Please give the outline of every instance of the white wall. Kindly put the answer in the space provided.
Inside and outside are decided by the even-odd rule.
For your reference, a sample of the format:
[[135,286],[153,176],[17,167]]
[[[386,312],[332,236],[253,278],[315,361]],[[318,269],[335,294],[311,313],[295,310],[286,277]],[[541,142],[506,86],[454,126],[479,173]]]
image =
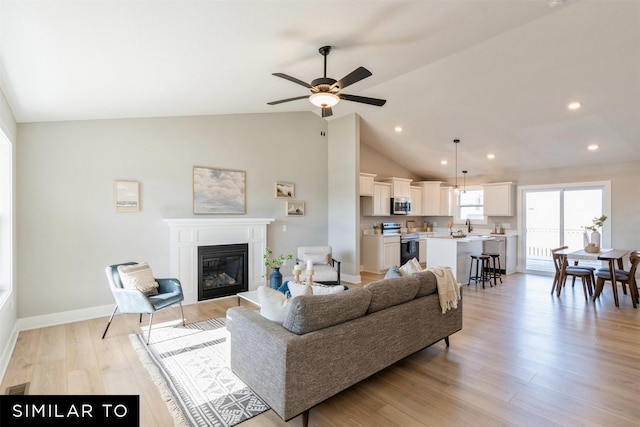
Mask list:
[[[292,113],[66,122],[19,124],[18,131],[17,173],[18,177],[17,212],[20,220],[18,224],[18,318],[24,318],[114,304],[103,272],[107,265],[129,260],[149,262],[158,278],[169,274],[169,231],[162,219],[192,217],[192,169],[194,165],[246,171],[246,217],[274,217],[277,221],[269,226],[268,245],[277,253],[293,252],[300,244],[327,243],[327,138],[320,134],[328,129],[326,121],[311,113]],[[113,180],[134,180],[140,182],[141,208],[140,213],[114,213]],[[302,217],[286,217],[285,200],[275,198],[274,184],[277,180],[295,183],[296,199],[306,202],[306,215]]]
[[341,260],[341,276],[345,281],[360,283],[359,224],[359,182],[360,118],[355,113],[341,118],[332,120],[329,125],[329,173],[328,177],[329,187],[329,208],[328,212],[329,224],[329,243],[332,247],[334,258]]
[[[1,140],[0,144],[8,144],[0,148],[4,154],[11,153],[7,164],[0,164],[3,169],[7,167],[11,170],[13,187],[4,185],[0,190],[3,206],[9,206],[10,212],[2,211],[3,221],[0,231],[0,263],[2,263],[2,272],[0,279],[3,283],[0,287],[0,378],[2,378],[10,357],[12,348],[17,336],[14,327],[17,315],[16,310],[17,303],[16,282],[16,265],[17,261],[15,256],[16,250],[15,236],[16,232],[15,220],[16,216],[15,199],[15,164],[15,145],[17,129],[16,121],[3,93],[0,90],[0,128],[9,141]],[[13,217],[13,222],[7,229],[5,226],[8,215]]]

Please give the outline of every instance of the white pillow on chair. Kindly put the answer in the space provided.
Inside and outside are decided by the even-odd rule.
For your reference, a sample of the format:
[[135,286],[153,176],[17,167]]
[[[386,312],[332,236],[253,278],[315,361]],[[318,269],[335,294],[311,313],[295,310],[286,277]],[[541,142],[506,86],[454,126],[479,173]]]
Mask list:
[[132,265],[121,265],[117,267],[120,279],[125,289],[133,289],[138,290],[148,296],[157,295],[159,285],[155,279],[148,263],[145,262]]

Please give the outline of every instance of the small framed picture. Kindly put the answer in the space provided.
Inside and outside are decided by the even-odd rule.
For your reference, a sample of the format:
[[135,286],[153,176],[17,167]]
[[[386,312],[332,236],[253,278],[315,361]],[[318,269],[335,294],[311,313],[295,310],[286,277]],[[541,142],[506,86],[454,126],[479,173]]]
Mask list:
[[287,201],[286,206],[286,212],[287,216],[304,216],[305,214],[305,203],[301,201]]
[[115,181],[114,186],[115,208],[115,212],[139,212],[139,183],[136,181]]
[[295,186],[293,183],[281,182],[275,182],[275,198],[295,198]]

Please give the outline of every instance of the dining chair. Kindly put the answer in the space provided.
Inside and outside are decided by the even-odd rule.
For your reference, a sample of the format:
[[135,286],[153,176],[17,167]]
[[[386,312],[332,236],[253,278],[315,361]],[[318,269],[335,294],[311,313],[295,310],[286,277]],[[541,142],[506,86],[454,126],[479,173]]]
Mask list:
[[566,280],[570,275],[572,278],[572,287],[574,286],[576,277],[580,277],[583,287],[583,291],[586,299],[588,300],[589,295],[593,295],[594,284],[592,280],[593,273],[589,269],[568,265],[567,255],[557,253],[562,249],[568,248],[566,246],[552,250],[552,255],[556,271],[556,275],[552,288],[552,294],[554,289],[556,290],[558,296],[559,296],[563,286],[566,286]]
[[631,265],[629,271],[616,269],[614,270],[613,275],[612,274],[609,268],[598,269],[595,274],[597,278],[595,294],[598,298],[603,289],[605,281],[611,281],[614,300],[616,307],[619,307],[619,301],[617,289],[617,281],[622,283],[624,293],[626,294],[626,290],[625,286],[628,285],[633,306],[636,309],[639,302],[639,294],[635,276],[638,265],[640,262],[640,251],[631,251],[629,258]]
[[551,294],[558,288],[562,280],[562,272],[563,268],[562,266],[561,257],[557,256],[555,252],[568,248],[568,246],[563,246],[551,250],[553,260],[555,269],[555,274],[552,285]]

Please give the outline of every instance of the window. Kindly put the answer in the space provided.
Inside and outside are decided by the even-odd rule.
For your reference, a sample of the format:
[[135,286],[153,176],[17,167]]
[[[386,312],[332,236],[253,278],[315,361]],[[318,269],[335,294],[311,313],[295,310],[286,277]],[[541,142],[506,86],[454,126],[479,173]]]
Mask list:
[[12,249],[12,187],[12,145],[0,129],[0,296],[6,291],[11,291]]
[[468,187],[464,190],[458,191],[456,199],[455,222],[459,223],[468,220],[482,223],[486,223],[486,218],[483,213],[484,205],[484,192],[482,187]]

